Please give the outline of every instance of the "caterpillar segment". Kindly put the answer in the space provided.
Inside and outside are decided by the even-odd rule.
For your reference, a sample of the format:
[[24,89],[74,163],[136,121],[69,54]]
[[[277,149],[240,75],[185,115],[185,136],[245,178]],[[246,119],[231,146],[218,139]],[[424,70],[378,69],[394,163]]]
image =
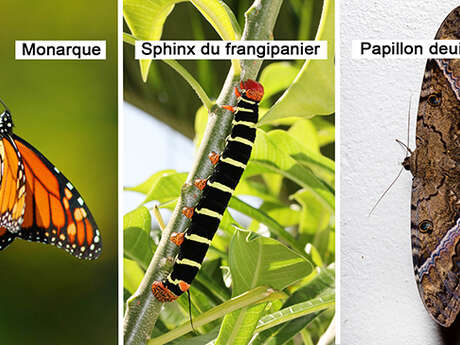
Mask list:
[[160,302],[170,302],[175,300],[183,293],[188,290],[199,270],[207,252],[231,197],[242,175],[250,157],[256,134],[256,125],[258,118],[258,104],[263,96],[263,86],[252,79],[240,83],[240,88],[234,88],[238,103],[234,106],[222,106],[234,114],[233,126],[230,134],[226,139],[224,151],[220,155],[215,152],[211,152],[209,157],[214,167],[212,174],[206,179],[197,179],[194,184],[202,193],[196,207],[184,207],[181,212],[191,220],[189,227],[183,234],[173,234],[171,240],[180,247],[171,273],[162,281],[155,281],[152,285],[152,292]]

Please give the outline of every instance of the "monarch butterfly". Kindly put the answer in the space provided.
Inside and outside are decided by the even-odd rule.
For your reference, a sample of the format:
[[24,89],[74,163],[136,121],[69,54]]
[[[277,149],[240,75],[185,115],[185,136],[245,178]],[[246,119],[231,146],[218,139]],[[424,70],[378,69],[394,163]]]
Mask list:
[[5,109],[0,115],[0,161],[1,165],[0,176],[0,250],[4,249],[13,242],[15,238],[54,245],[65,250],[74,256],[81,259],[95,259],[101,254],[102,246],[100,233],[90,212],[79,193],[66,177],[36,149],[24,140],[13,133],[13,124],[11,114],[4,102],[0,100]]
[[256,134],[255,126],[258,120],[258,104],[262,99],[264,92],[263,85],[251,79],[240,83],[241,91],[234,87],[238,102],[236,106],[222,106],[234,114],[232,133],[227,137],[225,147],[221,155],[213,152],[208,156],[215,167],[211,176],[206,179],[196,179],[195,186],[203,192],[198,203],[194,208],[185,207],[182,212],[187,218],[191,218],[191,223],[185,233],[173,234],[170,241],[181,247],[172,271],[164,281],[155,281],[151,287],[153,295],[161,302],[170,302],[175,300],[183,293],[187,291],[200,268],[213,237],[217,230],[221,219],[231,197],[245,169],[250,157]]

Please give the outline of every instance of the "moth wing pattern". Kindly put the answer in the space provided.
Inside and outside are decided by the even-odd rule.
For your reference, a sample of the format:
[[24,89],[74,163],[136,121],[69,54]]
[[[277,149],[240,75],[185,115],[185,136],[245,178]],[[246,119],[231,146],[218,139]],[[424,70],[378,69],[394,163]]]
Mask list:
[[[459,60],[442,60],[428,59],[424,75],[417,117],[416,148],[408,160],[413,177],[411,209],[411,237],[414,268],[417,284],[423,303],[435,321],[446,328],[452,324],[460,310],[460,288],[459,284],[460,254],[460,154],[459,138],[460,134],[460,104],[459,89],[460,67]],[[435,39],[460,39],[460,7],[456,7],[447,17],[438,31]]]

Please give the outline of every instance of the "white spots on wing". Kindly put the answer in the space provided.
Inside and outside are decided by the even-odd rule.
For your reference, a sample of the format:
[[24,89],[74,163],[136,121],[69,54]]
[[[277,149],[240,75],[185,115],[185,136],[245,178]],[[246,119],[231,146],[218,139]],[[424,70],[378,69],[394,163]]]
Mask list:
[[72,190],[74,188],[72,184],[69,182],[68,181],[66,185],[69,190]]

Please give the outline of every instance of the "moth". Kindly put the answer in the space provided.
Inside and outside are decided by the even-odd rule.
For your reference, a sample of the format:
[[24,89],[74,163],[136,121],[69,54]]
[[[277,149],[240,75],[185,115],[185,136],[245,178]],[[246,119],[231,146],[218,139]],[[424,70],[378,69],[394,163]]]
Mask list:
[[[404,168],[413,174],[411,205],[411,238],[413,261],[416,281],[421,298],[427,310],[435,321],[442,326],[449,327],[454,321],[460,310],[460,59],[428,59],[422,85],[416,124],[416,148],[403,162]],[[460,40],[460,7],[456,7],[444,20],[437,33],[435,39]]]
[[182,211],[185,217],[192,219],[190,225],[184,233],[173,233],[170,240],[180,247],[172,272],[162,281],[155,281],[151,287],[153,295],[161,302],[170,302],[175,300],[182,294],[187,291],[198,272],[231,197],[245,169],[250,157],[256,134],[256,124],[258,120],[258,105],[263,96],[264,90],[262,84],[250,79],[240,83],[240,91],[235,86],[235,93],[238,101],[236,106],[222,106],[234,114],[232,133],[227,137],[225,147],[221,155],[211,151],[209,158],[214,167],[213,173],[206,179],[197,179],[194,184],[202,193],[197,205],[193,207],[185,207]]

